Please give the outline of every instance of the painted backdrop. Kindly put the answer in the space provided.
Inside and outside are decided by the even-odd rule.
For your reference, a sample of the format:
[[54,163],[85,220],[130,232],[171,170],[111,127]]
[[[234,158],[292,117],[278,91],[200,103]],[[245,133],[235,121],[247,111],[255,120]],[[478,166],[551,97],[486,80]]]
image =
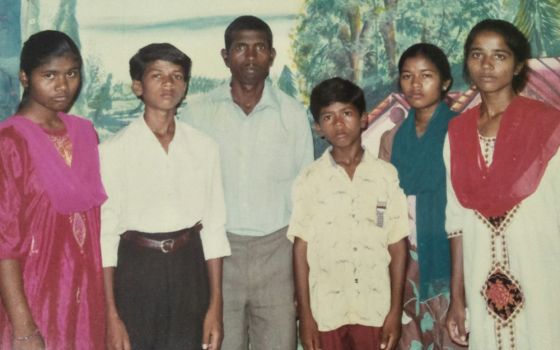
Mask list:
[[[138,48],[152,42],[170,42],[186,52],[193,60],[193,75],[189,91],[190,95],[205,92],[227,79],[229,74],[218,52],[223,46],[223,33],[228,23],[238,15],[253,14],[262,17],[271,25],[278,54],[271,73],[271,81],[306,104],[309,92],[315,84],[328,77],[340,76],[353,80],[365,89],[369,108],[379,105],[396,87],[397,61],[400,53],[408,46],[419,41],[431,42],[441,47],[449,55],[455,79],[454,91],[467,90],[461,78],[462,44],[471,26],[485,17],[502,18],[514,22],[530,37],[535,57],[560,57],[560,0],[535,1],[531,0],[301,0],[268,1],[250,0],[212,0],[201,2],[193,0],[168,0],[158,1],[136,0],[0,0],[0,97],[0,119],[10,115],[16,108],[19,97],[19,85],[17,79],[18,57],[21,44],[30,34],[43,29],[57,29],[66,32],[79,43],[85,62],[82,93],[72,112],[83,115],[93,120],[102,139],[117,131],[141,111],[141,103],[131,94],[128,72],[128,60]],[[317,154],[323,146],[317,138]]]
[[[534,59],[530,61],[531,77],[524,94],[544,100],[560,109],[560,0],[291,0],[275,1],[253,0],[208,0],[203,2],[192,0],[0,0],[0,120],[14,112],[19,101],[18,64],[21,43],[31,34],[42,29],[57,29],[66,32],[79,44],[85,61],[83,91],[72,112],[93,120],[102,139],[117,131],[142,112],[142,105],[131,92],[127,61],[141,47],[153,42],[170,42],[184,51],[193,59],[193,74],[188,95],[203,93],[228,79],[229,73],[218,54],[223,45],[223,32],[231,19],[244,14],[258,15],[269,23],[273,31],[277,57],[271,72],[270,80],[287,93],[306,103],[312,86],[327,78],[339,76],[352,80],[364,88],[370,112],[369,126],[364,135],[365,145],[376,154],[380,134],[405,117],[409,107],[400,94],[396,93],[397,63],[400,53],[410,45],[419,41],[430,42],[440,46],[449,56],[455,82],[449,101],[456,110],[461,111],[477,102],[477,93],[465,85],[461,77],[463,42],[470,28],[482,18],[502,18],[515,23],[531,40]],[[422,317],[422,331],[428,331],[435,325],[430,315],[425,313]],[[320,154],[326,145],[316,136],[315,141],[316,155]],[[411,341],[410,349],[417,350],[422,347],[417,341]],[[406,301],[417,304],[417,297]],[[410,322],[404,315],[403,323]]]

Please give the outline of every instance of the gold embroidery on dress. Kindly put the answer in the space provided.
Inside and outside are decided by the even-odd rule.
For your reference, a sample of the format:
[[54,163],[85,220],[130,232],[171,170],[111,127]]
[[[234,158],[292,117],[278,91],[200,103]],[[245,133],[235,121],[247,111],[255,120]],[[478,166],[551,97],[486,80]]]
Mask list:
[[71,166],[72,160],[72,150],[73,150],[71,141],[67,134],[61,135],[57,135],[47,134],[49,138],[53,143],[58,152],[68,166]]
[[82,250],[85,239],[87,231],[86,224],[86,218],[84,214],[80,213],[74,213],[68,217],[71,225],[73,235],[81,250]]

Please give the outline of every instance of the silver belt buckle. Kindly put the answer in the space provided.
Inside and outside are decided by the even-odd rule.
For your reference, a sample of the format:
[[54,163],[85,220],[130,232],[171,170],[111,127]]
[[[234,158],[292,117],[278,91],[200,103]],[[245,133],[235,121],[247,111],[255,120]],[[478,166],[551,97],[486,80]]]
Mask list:
[[167,239],[160,242],[160,248],[163,253],[168,253],[172,251],[174,246],[175,240],[173,239]]

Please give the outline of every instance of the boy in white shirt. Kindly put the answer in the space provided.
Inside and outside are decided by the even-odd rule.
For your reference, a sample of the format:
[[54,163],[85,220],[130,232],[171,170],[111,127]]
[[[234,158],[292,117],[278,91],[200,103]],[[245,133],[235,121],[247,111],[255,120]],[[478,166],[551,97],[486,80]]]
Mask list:
[[107,348],[112,349],[197,349],[204,348],[219,349],[223,337],[222,322],[222,257],[231,254],[225,231],[225,210],[219,163],[218,146],[206,136],[174,118],[176,111],[186,94],[191,65],[189,57],[170,44],[151,44],[139,50],[130,60],[133,93],[145,104],[145,113],[100,146],[102,176],[109,199],[103,204],[101,216],[102,225],[101,234],[106,296],[107,328]]

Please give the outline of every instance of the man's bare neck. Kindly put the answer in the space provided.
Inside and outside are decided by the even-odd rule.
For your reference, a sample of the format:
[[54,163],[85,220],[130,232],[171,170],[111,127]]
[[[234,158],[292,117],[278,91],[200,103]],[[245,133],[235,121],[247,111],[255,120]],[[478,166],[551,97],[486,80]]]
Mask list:
[[251,113],[262,97],[263,92],[265,83],[263,82],[256,84],[243,84],[235,82],[232,82],[231,87],[231,93],[234,103],[238,105],[245,113],[247,116]]

